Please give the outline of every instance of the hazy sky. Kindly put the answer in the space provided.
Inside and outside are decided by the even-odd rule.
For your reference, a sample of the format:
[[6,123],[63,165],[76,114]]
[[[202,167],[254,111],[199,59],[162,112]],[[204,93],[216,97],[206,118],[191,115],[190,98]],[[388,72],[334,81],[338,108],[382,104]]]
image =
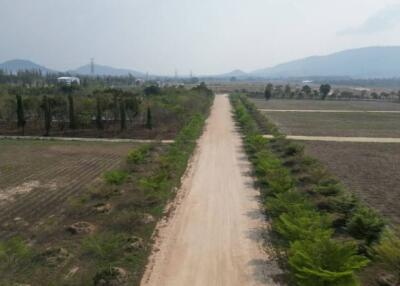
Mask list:
[[192,70],[194,74],[209,74],[226,72],[238,68],[247,71],[271,66],[286,61],[316,54],[325,54],[344,49],[374,45],[400,45],[400,1],[384,0],[169,0],[0,0],[0,62],[16,58],[30,59],[54,69],[63,70],[77,67],[87,63],[92,56],[96,63],[134,69],[155,74],[173,74],[175,68],[181,76]]

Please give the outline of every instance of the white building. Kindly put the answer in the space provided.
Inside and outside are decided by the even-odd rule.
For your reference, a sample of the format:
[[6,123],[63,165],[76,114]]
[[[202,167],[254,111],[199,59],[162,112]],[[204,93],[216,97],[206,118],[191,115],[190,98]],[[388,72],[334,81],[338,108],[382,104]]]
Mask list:
[[75,84],[80,85],[80,79],[76,77],[59,77],[58,79],[57,77],[57,82],[60,83],[68,85]]

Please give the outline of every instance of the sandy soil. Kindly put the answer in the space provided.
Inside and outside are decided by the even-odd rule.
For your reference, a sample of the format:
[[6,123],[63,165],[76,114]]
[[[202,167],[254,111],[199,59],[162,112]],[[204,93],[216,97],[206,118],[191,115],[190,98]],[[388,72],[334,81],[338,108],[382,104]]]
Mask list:
[[268,235],[267,226],[260,210],[258,199],[258,191],[253,188],[253,182],[249,174],[250,166],[242,149],[242,143],[231,116],[231,109],[227,95],[218,95],[216,99],[204,133],[200,140],[199,145],[178,195],[178,202],[168,221],[160,225],[155,247],[141,285],[146,286],[154,285],[177,286],[203,286],[224,285],[228,286],[259,285],[279,285],[272,279],[281,273],[271,254],[266,252],[262,236]]
[[332,174],[336,176],[347,186],[349,190],[355,193],[368,204],[378,210],[395,225],[400,225],[400,210],[399,206],[400,196],[400,144],[351,143],[325,142],[318,142],[310,141],[303,144],[306,146],[306,153],[322,162],[326,166]]

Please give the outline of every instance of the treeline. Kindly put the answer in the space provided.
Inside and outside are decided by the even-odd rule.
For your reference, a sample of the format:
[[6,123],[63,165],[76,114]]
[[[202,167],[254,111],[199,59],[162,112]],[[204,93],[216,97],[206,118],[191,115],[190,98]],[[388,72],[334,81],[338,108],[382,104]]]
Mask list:
[[309,85],[303,85],[301,88],[297,87],[293,87],[289,84],[285,85],[275,85],[269,83],[266,87],[263,93],[257,92],[250,92],[249,95],[255,97],[263,97],[267,100],[272,99],[297,99],[336,100],[347,99],[370,100],[381,100],[400,101],[400,91],[380,91],[382,92],[370,91],[363,89],[357,91],[338,89],[333,89],[330,84],[321,84],[318,88],[314,88]]
[[[21,70],[17,72],[13,73],[5,72],[7,71],[0,70],[0,85],[15,85],[29,87],[40,87],[57,86],[57,78],[63,76],[73,76],[68,73],[43,73],[39,70]],[[80,80],[83,87],[95,86],[99,87],[112,86],[110,85],[119,86],[136,86],[141,84],[141,82],[138,82],[136,77],[132,75],[120,76],[99,76],[79,75]]]
[[[266,214],[272,218],[273,233],[279,238],[274,242],[278,252],[287,263],[282,265],[290,272],[288,279],[295,285],[331,286],[342,285],[360,285],[356,274],[370,264],[372,271],[380,271],[380,275],[375,275],[376,282],[381,283],[390,281],[394,284],[378,284],[380,285],[396,285],[400,282],[398,274],[400,263],[400,239],[393,230],[389,229],[382,217],[372,209],[366,206],[349,192],[315,160],[304,155],[303,146],[286,139],[273,124],[260,114],[255,106],[239,95],[232,95],[231,99],[235,112],[235,117],[240,124],[245,135],[245,148],[254,168],[261,190]],[[262,136],[266,129],[275,136],[269,140]]]
[[131,88],[125,89],[113,88],[97,89],[93,90],[76,86],[44,87],[29,88],[18,86],[11,86],[0,92],[0,133],[9,130],[19,129],[19,134],[24,135],[28,130],[30,134],[38,132],[43,134],[36,134],[49,136],[53,131],[57,134],[68,131],[75,131],[85,129],[95,130],[99,132],[110,130],[117,132],[122,132],[130,128],[134,128],[134,123],[150,130],[156,125],[175,124],[177,128],[183,124],[190,111],[197,107],[192,104],[193,101],[202,106],[201,102],[202,96],[212,94],[204,83],[190,90],[175,87],[163,88],[153,85],[142,88]]

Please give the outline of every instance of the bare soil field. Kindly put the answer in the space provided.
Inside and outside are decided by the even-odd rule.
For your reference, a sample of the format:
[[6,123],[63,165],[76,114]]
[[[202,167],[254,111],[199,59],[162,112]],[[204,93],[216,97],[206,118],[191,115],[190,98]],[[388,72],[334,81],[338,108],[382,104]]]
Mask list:
[[361,111],[378,110],[382,111],[389,110],[395,110],[400,111],[400,104],[393,102],[371,101],[355,101],[345,100],[341,101],[321,100],[284,100],[274,99],[267,101],[264,99],[255,99],[251,99],[251,101],[256,104],[258,108],[263,109],[291,110],[357,110]]
[[386,217],[396,224],[400,223],[400,210],[399,206],[400,196],[400,144],[354,143],[324,142],[309,142],[302,142],[306,147],[306,153],[318,159],[352,191],[365,201],[369,205],[377,209]]
[[78,193],[105,171],[117,167],[130,149],[135,145],[131,143],[67,142],[0,140],[0,237],[7,237],[22,230],[27,231],[37,223],[40,219],[51,216],[62,211],[63,204],[72,196]]
[[271,119],[285,134],[292,135],[327,136],[371,137],[388,137],[393,138],[400,137],[400,114],[396,113],[318,113],[296,112],[266,112],[267,117]]

